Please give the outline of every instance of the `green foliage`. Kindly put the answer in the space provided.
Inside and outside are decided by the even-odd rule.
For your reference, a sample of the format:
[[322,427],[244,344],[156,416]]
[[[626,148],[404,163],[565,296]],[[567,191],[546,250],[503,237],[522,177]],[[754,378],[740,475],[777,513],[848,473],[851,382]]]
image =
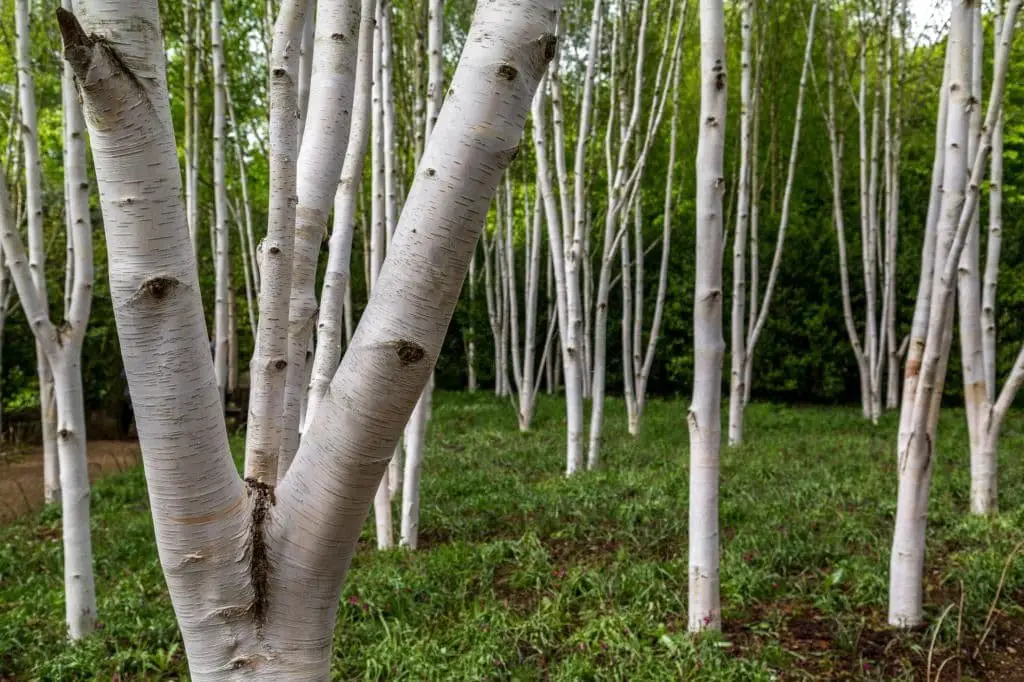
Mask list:
[[[856,19],[842,2],[823,9],[814,50],[815,75],[807,93],[788,235],[772,309],[755,354],[754,396],[794,402],[855,403],[860,399],[857,370],[844,327],[840,299],[836,237],[831,218],[830,159],[821,107],[824,99],[826,31],[835,31],[836,48],[845,50],[838,91],[839,124],[845,138],[843,191],[854,306],[861,329],[863,302],[858,211],[856,114],[849,91],[856,81]],[[692,310],[694,234],[694,168],[699,100],[699,42],[695,3],[691,3],[684,35],[680,122],[668,295],[661,340],[650,379],[650,392],[664,396],[688,394],[692,378]],[[759,259],[762,291],[776,238],[806,27],[807,3],[774,3],[762,22],[765,38],[759,157],[762,179]],[[898,279],[898,336],[907,334],[918,279],[920,243],[928,200],[937,96],[944,45],[922,44],[907,55],[902,105],[904,116]],[[267,142],[266,8],[264,2],[237,2],[225,6],[224,38],[227,72],[239,130],[226,133],[242,142],[257,241],[265,229],[268,191]],[[59,36],[48,4],[33,6],[33,58],[40,121],[49,294],[54,319],[60,316],[64,275]],[[1017,178],[1024,174],[1024,58],[1024,44],[1017,40],[1007,86],[1004,242],[997,311],[1001,375],[1009,368],[1024,333],[1024,240],[1014,238],[1024,227],[1018,207],[1024,200]],[[95,301],[83,355],[88,409],[108,409],[121,392],[119,352],[109,297],[101,217],[93,191],[96,260]],[[394,3],[399,185],[407,191],[414,173],[411,94],[426,84],[415,77],[424,3]],[[493,381],[493,343],[486,313],[481,266],[475,302],[463,294],[438,364],[437,384],[450,390],[466,386],[465,345],[472,332],[481,386]],[[208,312],[212,317],[213,267],[210,237],[212,206],[212,86],[207,54],[199,68],[199,277]],[[26,406],[25,393],[34,390],[35,350],[19,309],[7,321],[0,386],[5,410]],[[566,144],[571,156],[575,148],[581,57],[585,51],[591,1],[566,2],[563,31]],[[592,223],[599,233],[607,198],[603,134],[607,123],[610,56],[604,50],[595,101],[595,121],[585,169]],[[164,0],[162,7],[172,114],[184,161],[183,4],[177,0]],[[661,238],[668,116],[650,155],[640,192],[646,246]],[[725,177],[727,197],[734,196],[738,153],[739,4],[728,2],[729,104]],[[0,66],[0,141],[9,139],[8,113],[14,103],[13,2],[0,6]],[[245,368],[252,349],[237,228],[241,213],[231,217],[232,285],[236,296],[241,366]],[[472,0],[446,2],[445,67],[451,76],[471,17]],[[612,291],[608,333],[609,393],[621,391],[620,321],[621,293]],[[362,247],[368,208],[364,190],[353,254],[353,296],[357,315],[367,299]],[[517,195],[532,187],[534,168],[528,128],[521,153],[511,169]],[[228,192],[232,203],[240,203],[240,176],[233,146],[228,147]],[[654,294],[660,250],[656,245],[647,256],[645,291]],[[957,349],[945,387],[953,403],[962,393]],[[660,47],[668,22],[651,21],[648,43],[652,52]],[[734,200],[726,198],[727,240],[734,225]],[[731,269],[726,258],[726,310],[731,304]],[[200,3],[198,10],[205,44],[209,17]],[[653,0],[653,17],[666,16],[665,0]],[[658,59],[647,59],[647,84],[652,83]],[[598,267],[600,240],[594,236],[592,266]],[[538,336],[546,329],[546,312],[541,313]],[[991,26],[986,26],[986,45],[991,45]],[[618,65],[633,64],[630,53]],[[542,280],[541,302],[548,296]]]
[[[764,680],[849,674],[851,679],[921,679],[932,630],[894,637],[884,627],[887,565],[895,505],[894,418],[873,429],[852,409],[750,407],[749,428],[759,434],[756,443],[723,452],[721,505],[724,635],[695,640],[686,635],[687,555],[687,470],[682,401],[651,402],[639,440],[626,436],[622,403],[613,400],[606,435],[607,469],[568,479],[562,477],[563,405],[542,397],[533,433],[519,434],[507,403],[485,396],[441,393],[436,400],[423,482],[422,551],[374,551],[372,522],[367,525],[341,600],[335,642],[334,679],[585,680]],[[94,487],[92,524],[101,631],[81,645],[64,644],[59,511],[52,509],[0,530],[0,677],[23,680],[176,679],[187,674],[183,650],[159,567],[142,473],[134,471],[103,480]],[[933,627],[943,609],[958,600],[964,582],[964,646],[976,643],[1011,546],[1024,539],[1024,471],[1014,455],[1024,444],[1024,422],[1016,415],[1007,423],[1002,450],[1002,513],[992,519],[968,518],[967,447],[961,412],[948,411],[942,424],[943,439],[935,469],[929,524],[926,617]],[[1024,628],[1024,611],[1015,597],[1024,586],[1024,557],[1006,572],[996,644],[1005,628]],[[938,636],[936,663],[955,651],[956,617],[950,616]]]

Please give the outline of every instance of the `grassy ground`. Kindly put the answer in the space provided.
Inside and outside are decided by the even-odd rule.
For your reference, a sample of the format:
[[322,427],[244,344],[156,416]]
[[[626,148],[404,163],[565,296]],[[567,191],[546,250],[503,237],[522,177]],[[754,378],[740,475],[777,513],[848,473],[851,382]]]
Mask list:
[[[951,410],[944,415],[932,495],[927,566],[927,629],[894,637],[885,627],[888,555],[895,504],[894,417],[874,429],[853,410],[755,405],[748,411],[748,446],[723,453],[721,508],[724,634],[693,640],[686,631],[687,438],[684,401],[652,403],[637,441],[625,434],[622,404],[609,405],[604,469],[568,480],[562,477],[563,425],[561,404],[542,399],[533,433],[519,434],[509,404],[491,397],[444,394],[436,400],[423,488],[423,552],[376,552],[369,524],[343,596],[337,629],[334,677],[343,680],[609,680],[934,679],[944,660],[941,679],[1024,680],[1024,557],[1010,563],[984,647],[974,655],[1011,549],[1024,538],[1024,468],[1016,458],[1024,442],[1024,422],[1012,416],[1003,441],[1001,515],[989,521],[966,516],[969,485],[962,413]],[[59,511],[47,510],[0,530],[0,680],[173,679],[187,675],[183,652],[158,565],[142,475],[134,470],[95,485],[93,527],[101,631],[81,646],[63,643]]]

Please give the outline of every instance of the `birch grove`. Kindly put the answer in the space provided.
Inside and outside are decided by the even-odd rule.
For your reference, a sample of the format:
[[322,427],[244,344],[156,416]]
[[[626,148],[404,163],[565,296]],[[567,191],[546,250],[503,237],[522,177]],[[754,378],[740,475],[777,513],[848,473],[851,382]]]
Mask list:
[[[483,3],[479,6],[446,105],[441,108],[401,215],[390,254],[347,352],[319,406],[312,410],[295,458],[278,483],[277,448],[282,428],[267,421],[282,409],[287,363],[287,303],[292,283],[290,238],[296,227],[288,196],[295,180],[297,65],[288,55],[298,46],[305,7],[284,0],[276,23],[272,69],[271,141],[274,173],[270,233],[265,244],[259,340],[253,366],[265,381],[253,384],[263,405],[251,413],[245,479],[234,472],[209,353],[188,230],[167,97],[160,19],[156,3],[89,0],[60,15],[66,55],[80,84],[92,143],[110,258],[111,293],[135,408],[159,552],[194,679],[305,679],[327,677],[339,594],[366,512],[402,429],[431,373],[489,204],[504,169],[514,157],[534,88],[555,52],[555,2]],[[112,32],[118,35],[116,46],[101,39]],[[141,178],[132,192],[126,178]]]
[[[86,161],[85,123],[75,90],[74,77],[69,67],[62,74],[62,103],[64,112],[65,184],[69,247],[67,304],[63,321],[58,325],[51,320],[41,269],[42,261],[32,256],[32,249],[40,249],[43,241],[41,205],[33,221],[33,180],[27,180],[29,207],[29,254],[21,240],[8,198],[7,180],[0,170],[0,230],[6,262],[41,355],[40,361],[52,374],[56,425],[55,429],[64,557],[64,586],[65,618],[69,639],[77,640],[89,635],[96,627],[96,604],[90,524],[90,489],[87,450],[86,418],[81,366],[83,344],[92,304],[93,264],[91,222],[89,212],[89,186]],[[38,152],[34,128],[24,127],[22,134],[26,140],[26,167],[31,179],[32,151]],[[29,80],[29,97],[22,97],[22,111],[34,112]],[[28,35],[27,7],[23,7],[25,22],[19,24],[19,35]],[[44,463],[48,459],[44,448]]]
[[[754,0],[518,0],[263,0],[255,3],[62,0],[58,10],[14,0],[0,58],[0,609],[17,616],[1,627],[0,679],[183,677],[199,680],[322,680],[363,676],[462,679],[597,676],[772,678],[824,677],[852,666],[869,678],[925,669],[927,681],[979,672],[1012,678],[1016,595],[1021,591],[1018,476],[1024,359],[1018,211],[1024,125],[1017,118],[1024,65],[1012,61],[1021,0],[945,0],[930,16],[908,0],[773,3]],[[890,554],[877,550],[878,521],[892,523]],[[804,620],[836,625],[803,638]],[[712,640],[743,631],[739,649]],[[933,587],[963,578],[962,594]],[[757,657],[784,644],[787,657]],[[756,623],[772,610],[779,628]]]

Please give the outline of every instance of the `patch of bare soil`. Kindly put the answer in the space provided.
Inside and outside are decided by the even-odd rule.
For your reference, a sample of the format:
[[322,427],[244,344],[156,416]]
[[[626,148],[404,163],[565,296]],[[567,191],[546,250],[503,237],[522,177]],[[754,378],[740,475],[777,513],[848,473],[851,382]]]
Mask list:
[[[44,502],[42,449],[38,447],[19,449],[6,447],[0,451],[0,524],[8,523],[43,506]],[[90,441],[88,445],[89,473],[91,482],[113,473],[124,471],[137,465],[139,461],[139,448],[137,443],[132,441]]]
[[725,635],[734,645],[733,652],[754,658],[767,647],[777,643],[788,662],[781,671],[780,680],[876,680],[880,679],[949,680],[981,680],[995,682],[1024,682],[1024,623],[1001,614],[994,620],[994,626],[979,650],[977,637],[965,637],[959,648],[938,643],[932,651],[922,632],[897,633],[886,626],[884,612],[865,611],[859,628],[843,631],[837,619],[824,615],[811,606],[797,603],[784,603],[759,606],[743,617],[725,623]]

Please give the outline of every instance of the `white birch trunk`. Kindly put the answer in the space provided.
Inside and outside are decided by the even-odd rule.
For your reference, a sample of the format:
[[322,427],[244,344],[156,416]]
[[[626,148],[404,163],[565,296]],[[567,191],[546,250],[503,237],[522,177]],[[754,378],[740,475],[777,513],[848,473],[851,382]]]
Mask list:
[[[28,0],[18,0],[15,4],[15,44],[21,136],[24,159],[25,185],[25,204],[27,219],[28,247],[28,268],[43,310],[49,311],[45,275],[45,245],[43,231],[42,184],[34,80],[32,72],[31,45],[30,4]],[[54,381],[45,350],[36,342],[37,372],[40,388],[41,424],[44,455],[44,499],[48,504],[62,499],[59,477],[59,455],[55,436],[57,416],[54,406]]]
[[[1002,194],[1004,133],[1005,113],[1000,111],[992,136],[992,154],[990,174],[989,209],[989,222],[982,296],[982,345],[984,357],[985,381],[988,402],[994,403],[996,399],[996,298],[1002,235]],[[1001,0],[996,5],[996,14],[994,22],[994,33],[997,48],[1002,31]]]
[[[7,261],[25,313],[49,368],[53,369],[56,448],[59,464],[64,560],[64,587],[66,623],[70,640],[82,639],[95,629],[96,606],[89,518],[90,496],[84,399],[81,372],[81,354],[92,301],[93,267],[86,159],[85,126],[70,70],[65,70],[62,79],[62,103],[65,111],[66,189],[72,245],[68,267],[73,273],[64,323],[59,328],[51,323],[45,297],[40,295],[31,256],[26,254],[9,207],[6,180],[0,173],[0,231]],[[26,170],[30,156],[26,151]]]
[[260,321],[250,372],[251,394],[246,436],[245,477],[272,488],[278,479],[278,459],[284,435],[283,413],[289,353],[289,303],[292,286],[293,255],[295,246],[297,167],[298,148],[296,119],[297,115],[298,48],[305,19],[306,0],[282,0],[275,25],[270,58],[270,193],[268,227],[262,246],[260,304]]
[[[812,4],[808,25],[805,49],[794,119],[794,127],[776,245],[763,298],[758,308],[757,317],[748,339],[743,359],[745,368],[744,379],[752,375],[752,365],[754,352],[761,333],[765,325],[781,264],[783,249],[788,223],[790,206],[795,174],[807,79],[811,63],[818,3]],[[743,412],[741,408],[738,418],[738,432],[742,438],[742,426]],[[730,430],[734,426],[730,409]],[[746,400],[741,407],[745,407]]]
[[[184,51],[183,56],[184,82],[184,157],[186,162],[185,175],[185,205],[190,208],[193,204],[193,198],[198,190],[192,161],[197,132],[193,126],[193,109],[198,105],[193,100],[193,84],[198,67],[195,58],[196,54],[194,42],[195,32],[194,25],[198,19],[191,0],[186,0],[182,3],[184,18]],[[198,259],[198,245],[197,224],[190,209],[186,215],[194,256]]]
[[[648,335],[647,345],[640,364],[640,348],[635,346],[633,360],[635,385],[633,411],[627,415],[629,433],[634,436],[639,435],[641,419],[645,409],[647,384],[653,364],[662,321],[667,293],[669,260],[672,223],[674,183],[674,171],[677,149],[679,83],[681,71],[678,52],[677,54],[672,79],[672,98],[673,108],[664,200],[662,236],[658,283],[654,311]],[[634,339],[640,339],[639,335],[634,331]],[[638,253],[637,258],[642,260],[642,254]],[[636,325],[640,320],[633,320]],[[681,20],[685,17],[685,9]]]
[[476,280],[477,276],[476,269],[476,253],[475,251],[470,264],[468,279],[470,312],[467,339],[467,389],[469,393],[474,393],[477,387],[475,329],[474,318],[476,294]]
[[[308,390],[310,364],[307,357],[317,319],[318,307],[315,289],[318,259],[346,153],[351,123],[361,8],[356,0],[320,4],[316,9],[315,49],[311,46],[311,71],[303,143],[298,156],[297,189],[298,202],[295,212],[295,231],[288,319],[288,365],[283,407],[283,430],[277,476],[282,479],[299,446],[302,403]],[[322,315],[339,321],[337,339],[340,354],[340,324],[344,285],[331,302],[325,300]]]
[[[402,489],[402,513],[400,521],[400,543],[414,550],[418,542],[420,482],[425,452],[426,431],[432,399],[433,383],[432,378],[426,385],[404,430],[404,452],[400,447],[392,466],[395,490]],[[385,183],[389,229],[393,230],[397,220],[398,207],[397,192],[397,174],[395,170],[395,118],[391,63],[392,44],[390,17],[385,17],[382,34],[383,42],[383,101]],[[443,101],[444,76],[443,43],[444,2],[432,0],[428,20],[428,58],[429,68],[424,137],[428,141]]]
[[949,81],[952,52],[947,49],[942,84],[940,89],[935,137],[935,146],[929,199],[922,250],[920,274],[904,373],[897,452],[903,451],[910,439],[913,415],[930,316],[931,295],[936,263],[937,227],[940,214],[945,168],[945,144],[949,105]]
[[202,5],[192,0],[186,0],[192,7],[191,27],[192,35],[191,49],[192,61],[190,96],[192,104],[190,114],[192,134],[191,148],[186,150],[186,176],[191,178],[191,192],[186,194],[186,213],[190,231],[190,239],[194,257],[198,260],[199,248],[199,153],[200,147],[198,139],[200,128],[200,92],[202,29]]
[[[356,61],[349,133],[338,184],[334,197],[334,223],[329,244],[329,253],[321,295],[322,306],[317,321],[317,340],[309,385],[306,424],[310,423],[324,398],[341,358],[342,324],[342,309],[350,281],[352,244],[354,236],[358,202],[367,147],[371,136],[373,55],[376,0],[361,0],[358,30]],[[381,259],[372,254],[369,272],[371,289],[375,286]],[[371,247],[383,248],[383,235],[378,235],[375,226],[371,226]],[[334,82],[325,80],[325,89]]]
[[[980,217],[977,210],[972,218],[957,272],[957,301],[959,317],[959,332],[966,417],[968,430],[971,479],[971,512],[984,515],[990,511],[992,499],[989,483],[997,464],[989,459],[995,452],[984,447],[988,391],[986,384],[982,336],[982,294],[980,264]],[[984,42],[980,4],[972,8],[971,92],[967,158],[972,160],[976,153],[981,132],[982,71]]]
[[722,283],[724,163],[727,87],[724,11],[722,0],[700,0],[701,78],[700,132],[698,137],[696,206],[697,228],[696,277],[694,320],[694,391],[688,417],[690,435],[689,572],[688,629],[692,632],[720,629],[719,556],[718,503],[721,408],[720,400],[724,341],[722,334]]
[[548,158],[544,98],[544,84],[542,83],[534,100],[532,108],[533,138],[538,182],[544,206],[556,293],[556,302],[566,398],[567,434],[566,463],[566,475],[571,476],[581,470],[584,464],[583,435],[584,424],[583,405],[583,381],[579,342],[582,322],[578,275],[579,251],[563,242],[562,221],[554,190]]
[[223,402],[226,395],[227,386],[229,343],[228,315],[229,261],[229,235],[227,224],[226,158],[225,153],[226,103],[225,99],[226,79],[221,31],[223,12],[221,0],[213,0],[211,10],[210,38],[213,67],[214,91],[213,142],[213,167],[215,210],[215,299],[214,310],[215,330],[214,365],[218,388]]
[[299,57],[299,66],[297,92],[297,105],[298,109],[297,126],[297,144],[301,152],[304,133],[309,119],[308,114],[308,105],[310,96],[314,54],[316,13],[318,4],[317,0],[306,0],[307,4],[301,37]]
[[[311,422],[290,470],[276,490],[254,479],[243,485],[232,464],[208,351],[194,262],[190,256],[164,72],[157,3],[95,0],[80,11],[92,34],[118,33],[116,59],[107,43],[94,43],[72,18],[63,29],[89,115],[109,247],[112,297],[136,411],[159,552],[194,680],[326,680],[340,592],[375,487],[440,349],[487,206],[521,136],[530,97],[553,50],[554,2],[486,3],[478,9],[453,86],[450,104],[442,110],[398,227],[393,248],[346,357]],[[278,285],[267,276],[266,290]]]
[[[226,87],[225,91],[229,121],[233,134],[236,159],[239,169],[239,180],[242,204],[244,212],[244,231],[239,221],[240,242],[243,250],[243,262],[247,262],[247,275],[251,284],[252,290],[258,294],[260,289],[260,276],[256,251],[251,205],[248,193],[248,186],[247,169],[241,145],[243,133],[236,124],[233,102],[231,95],[230,87]],[[254,299],[249,303],[250,311],[250,319],[254,320],[258,313],[258,302]],[[253,322],[252,331],[255,337],[256,331],[256,326]],[[248,258],[245,258],[247,252]]]
[[970,168],[970,175],[965,187],[967,163],[966,153],[971,92],[968,86],[971,70],[973,1],[953,0],[951,26],[948,48],[951,54],[942,204],[938,223],[934,281],[922,367],[912,410],[910,433],[899,452],[900,473],[895,527],[890,570],[889,624],[903,628],[916,626],[922,619],[924,552],[931,467],[934,454],[934,436],[951,338],[950,328],[952,301],[957,270],[978,204],[987,155],[991,148],[991,136],[1000,110],[1019,0],[1013,0],[1008,7],[1000,47],[994,59],[993,80],[982,136]]
[[842,159],[843,143],[838,129],[839,121],[837,115],[835,99],[835,82],[834,43],[830,32],[827,48],[828,61],[827,90],[828,107],[826,115],[826,122],[829,136],[832,167],[831,179],[832,184],[833,221],[837,236],[840,283],[845,327],[858,366],[863,412],[866,417],[870,415],[870,370],[866,353],[856,326],[853,311],[850,287],[844,217],[842,207]]
[[741,34],[742,44],[740,60],[741,68],[740,103],[740,163],[737,194],[737,215],[733,247],[733,292],[731,326],[731,363],[728,437],[730,446],[740,445],[743,440],[743,413],[746,391],[745,381],[746,347],[745,313],[746,301],[746,250],[747,246],[751,190],[750,185],[750,159],[758,150],[751,148],[752,114],[751,41],[755,7],[755,0],[744,0],[741,21]]

